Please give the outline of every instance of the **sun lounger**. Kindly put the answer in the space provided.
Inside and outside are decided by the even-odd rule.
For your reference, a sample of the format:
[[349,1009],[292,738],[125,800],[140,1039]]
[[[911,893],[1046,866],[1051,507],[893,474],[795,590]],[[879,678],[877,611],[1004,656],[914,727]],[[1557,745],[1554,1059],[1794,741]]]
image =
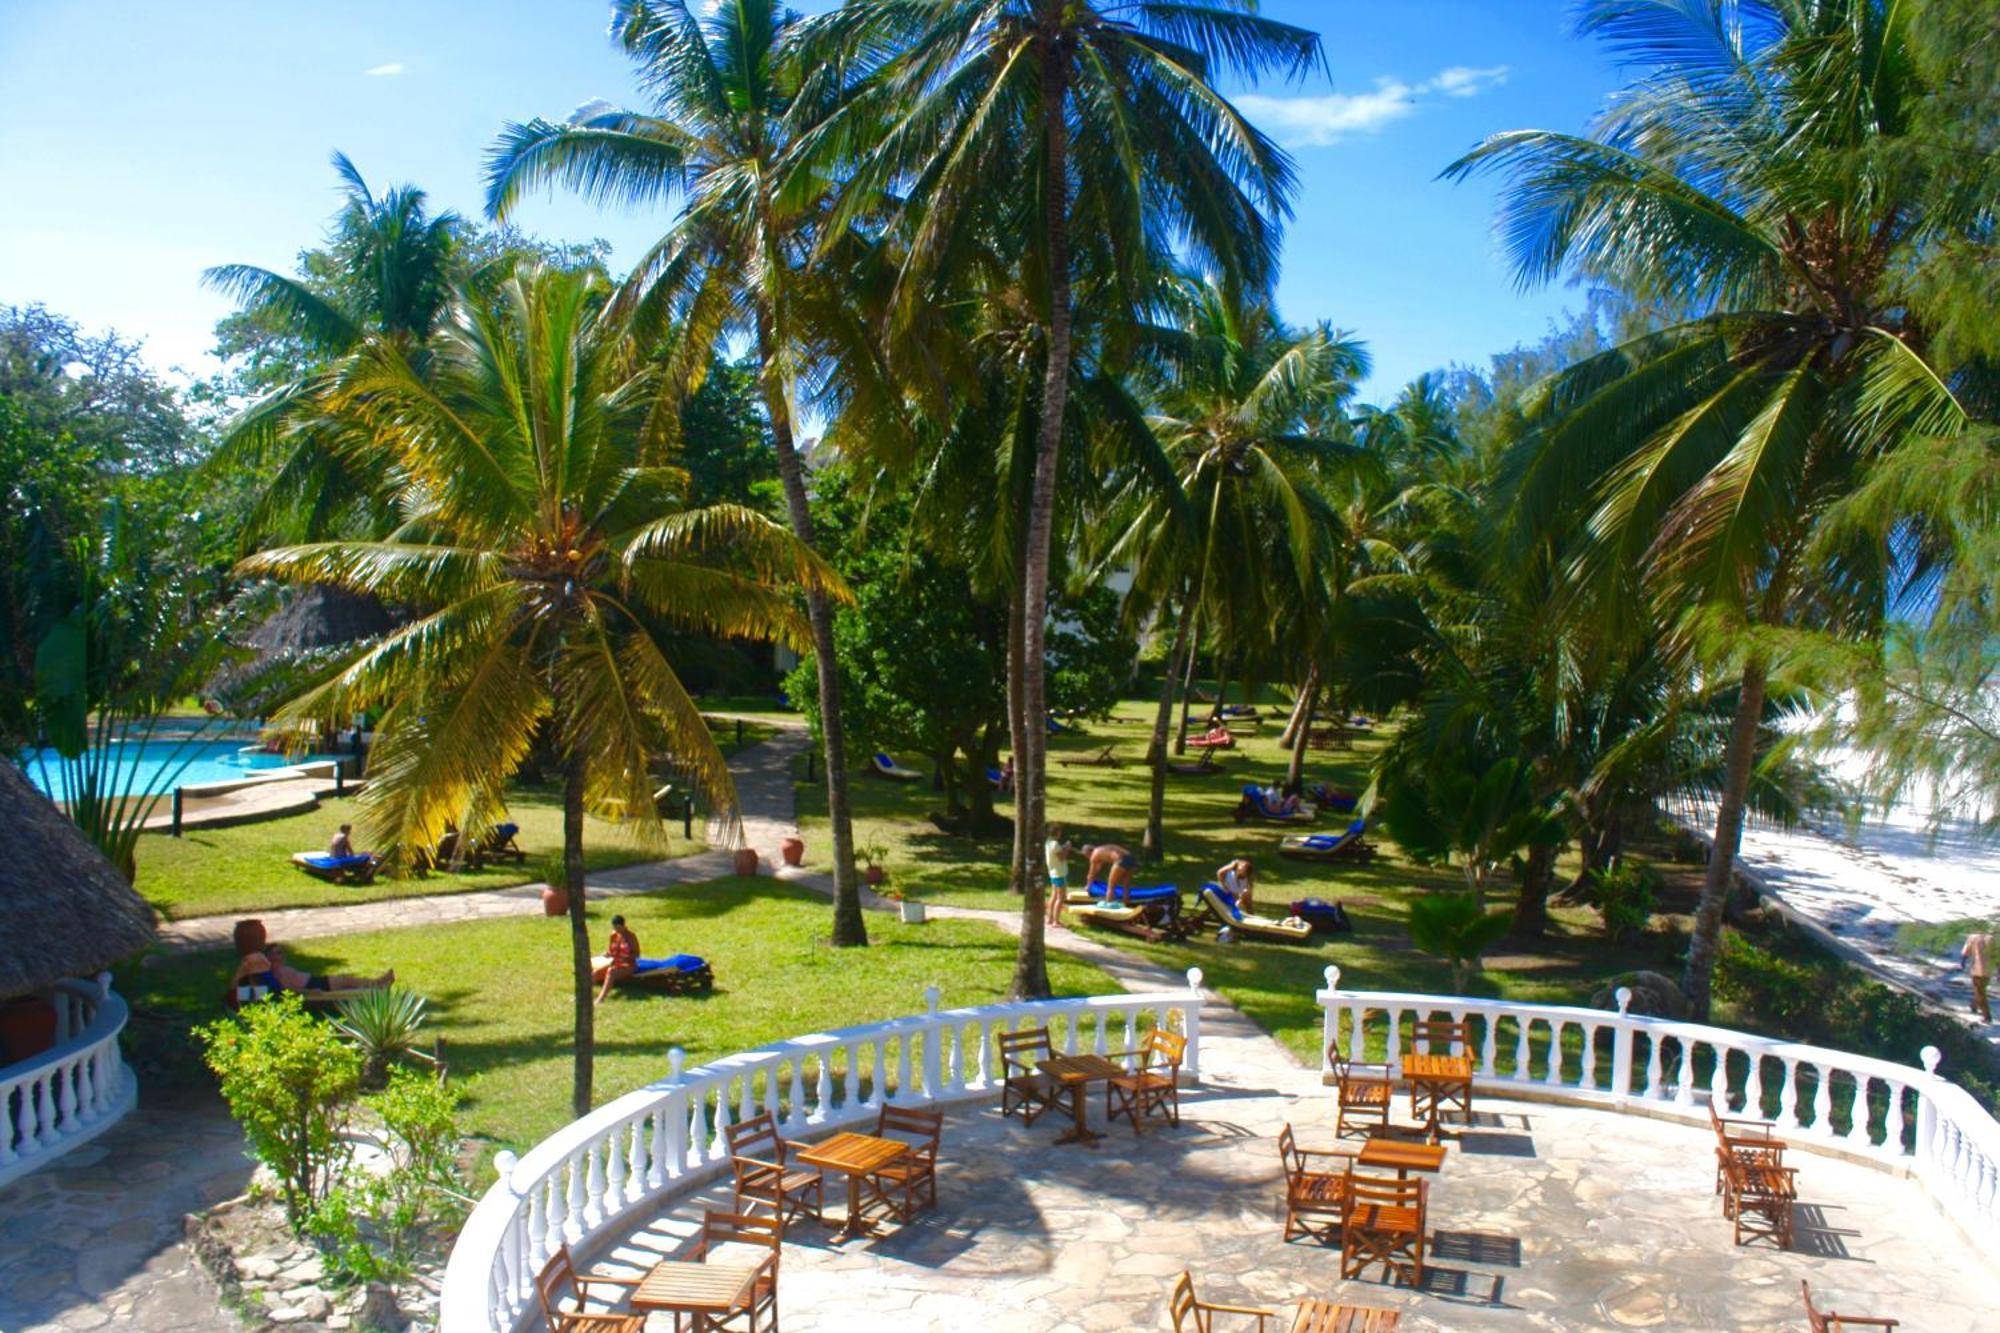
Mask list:
[[1004,785],[1005,776],[1002,769],[995,767],[986,767],[983,772],[989,783],[997,789]]
[[911,781],[920,779],[923,775],[918,771],[901,767],[888,753],[877,752],[870,761],[870,769],[878,776],[897,781]]
[[516,824],[509,822],[496,825],[482,841],[478,854],[482,858],[523,863],[528,859],[526,852],[518,846],[516,839],[520,827]]
[[1120,762],[1113,754],[1113,747],[1108,745],[1095,754],[1066,756],[1058,758],[1057,763],[1063,766],[1087,766],[1116,768],[1120,766]]
[[1176,775],[1200,777],[1221,774],[1227,771],[1225,767],[1215,762],[1213,750],[1204,748],[1200,762],[1169,761],[1167,767],[1169,772]]
[[[1144,886],[1133,886],[1123,896],[1122,901],[1142,904],[1161,902],[1180,897],[1178,888],[1170,884]],[[1081,889],[1070,889],[1065,897],[1070,904],[1087,904],[1101,902],[1107,900],[1108,890],[1103,881],[1093,881]]]
[[379,864],[379,857],[364,853],[341,857],[322,852],[294,852],[290,859],[295,866],[308,874],[331,883],[363,885],[372,882]]
[[1187,741],[1187,745],[1192,748],[1203,749],[1226,749],[1233,748],[1235,744],[1235,736],[1227,735],[1212,738],[1207,735],[1191,737]]
[[663,959],[638,959],[633,974],[616,983],[620,989],[647,990],[670,994],[705,993],[713,989],[714,979],[711,966],[699,956],[681,954]]
[[1148,940],[1183,938],[1194,929],[1189,918],[1183,911],[1178,887],[1171,885],[1133,886],[1120,900],[1109,899],[1106,884],[1093,882],[1081,891],[1072,891],[1067,895],[1071,913],[1078,919],[1088,924],[1121,931]]
[[1356,794],[1338,790],[1323,782],[1312,787],[1311,794],[1315,805],[1320,809],[1343,814],[1350,813],[1356,808],[1359,798]]
[[1218,884],[1209,883],[1202,886],[1199,895],[1201,910],[1196,923],[1212,922],[1219,928],[1230,927],[1238,936],[1284,942],[1304,942],[1310,940],[1314,931],[1309,923],[1301,922],[1294,924],[1243,911],[1236,905],[1232,895]]
[[1249,821],[1300,824],[1314,822],[1317,813],[1312,806],[1302,804],[1290,813],[1281,812],[1268,804],[1263,789],[1253,784],[1247,784],[1243,789],[1242,796],[1234,812],[1235,819],[1239,822]]
[[1232,720],[1261,720],[1261,713],[1256,707],[1249,705],[1227,705],[1218,710],[1220,716],[1225,719]]
[[1371,859],[1375,850],[1364,841],[1365,820],[1356,819],[1339,834],[1294,835],[1285,837],[1279,847],[1280,854],[1294,859],[1320,861],[1339,859]]

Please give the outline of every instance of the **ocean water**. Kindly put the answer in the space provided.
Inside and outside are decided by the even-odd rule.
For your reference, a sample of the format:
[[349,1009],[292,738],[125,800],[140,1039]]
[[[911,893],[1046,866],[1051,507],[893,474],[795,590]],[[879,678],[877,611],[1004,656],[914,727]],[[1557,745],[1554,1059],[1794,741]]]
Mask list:
[[[251,740],[238,738],[179,741],[168,739],[117,743],[108,774],[115,794],[169,790],[173,787],[237,781],[254,772],[332,757],[316,754],[294,759],[267,753],[242,753]],[[47,794],[61,799],[60,759],[53,750],[31,750],[18,761],[32,783]]]

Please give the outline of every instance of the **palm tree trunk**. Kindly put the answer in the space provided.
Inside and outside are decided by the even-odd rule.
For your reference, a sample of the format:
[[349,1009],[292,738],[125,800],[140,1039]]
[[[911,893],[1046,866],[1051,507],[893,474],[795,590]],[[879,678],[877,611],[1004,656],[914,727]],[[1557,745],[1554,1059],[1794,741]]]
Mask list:
[[1164,833],[1163,814],[1168,772],[1167,740],[1172,721],[1173,697],[1177,666],[1184,653],[1191,653],[1188,606],[1183,595],[1183,614],[1179,617],[1172,646],[1166,660],[1158,707],[1146,759],[1151,768],[1151,786],[1148,820],[1142,845],[1142,857],[1148,863],[1156,863],[1164,859]]
[[1304,712],[1296,716],[1296,723],[1290,739],[1290,750],[1285,790],[1288,795],[1299,795],[1302,789],[1303,767],[1315,710],[1317,690],[1317,668],[1313,668],[1309,673],[1306,689],[1302,697]]
[[1709,1015],[1712,977],[1718,953],[1724,910],[1731,887],[1766,692],[1767,664],[1755,656],[1744,664],[1737,707],[1725,756],[1725,780],[1719,803],[1709,861],[1681,985],[1694,1020],[1705,1021]]
[[[806,588],[808,615],[813,637],[824,756],[827,805],[832,838],[835,903],[832,942],[836,947],[865,946],[868,942],[854,858],[852,815],[831,607],[822,589]],[[766,313],[758,312],[758,342],[765,373],[760,377],[791,527],[804,546],[817,551],[801,460],[796,449],[787,395],[780,379]]]
[[[1181,708],[1175,750],[1176,755],[1184,755],[1190,726],[1190,714],[1194,691],[1193,684],[1199,653],[1199,641],[1197,637],[1190,647],[1181,682]],[[1190,619],[1198,618],[1199,608],[1198,601],[1191,614]]]
[[1023,591],[1018,577],[1010,593],[1008,636],[1008,726],[1011,750],[1015,765],[1013,794],[1012,847],[1009,874],[1009,888],[1017,894],[1026,894],[1034,852],[1026,843],[1025,801],[1023,796],[1024,734],[1025,730],[1021,704],[1023,679],[1025,673]]
[[1529,940],[1538,939],[1546,933],[1548,920],[1548,899],[1553,883],[1554,870],[1559,848],[1537,846],[1531,848],[1526,858],[1518,894],[1511,933],[1517,938]]
[[572,1112],[580,1118],[591,1110],[594,1073],[594,1013],[591,957],[585,896],[584,831],[585,757],[565,756],[563,804],[563,880],[567,896],[572,949],[574,1022]]
[[1051,42],[1040,46],[1042,111],[1044,141],[1043,220],[1050,307],[1045,372],[1023,566],[1023,645],[1021,711],[1024,749],[1017,757],[1017,824],[1022,824],[1024,896],[1023,921],[1012,991],[1017,999],[1049,996],[1044,937],[1045,878],[1026,862],[1041,850],[1046,820],[1046,659],[1047,597],[1056,477],[1072,355],[1072,310],[1067,203],[1069,146],[1066,113],[1068,74],[1065,54]]
[[1291,749],[1318,691],[1318,669],[1316,665],[1309,668],[1308,676],[1288,717],[1288,722],[1280,738],[1281,747]]

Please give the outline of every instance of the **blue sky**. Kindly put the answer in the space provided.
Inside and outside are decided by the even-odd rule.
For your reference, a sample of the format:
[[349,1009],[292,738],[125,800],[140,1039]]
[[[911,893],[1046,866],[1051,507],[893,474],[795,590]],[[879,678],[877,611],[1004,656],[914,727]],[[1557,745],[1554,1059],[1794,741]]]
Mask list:
[[[593,97],[625,103],[635,95],[629,67],[604,36],[608,7],[597,0],[354,0],[318,5],[272,0],[106,0],[0,0],[0,302],[40,301],[85,323],[144,339],[155,363],[206,372],[211,327],[228,305],[197,285],[204,267],[232,261],[289,269],[297,250],[316,242],[338,199],[327,155],[345,150],[376,189],[409,180],[428,190],[438,206],[477,211],[481,157],[503,120],[563,115]],[[1415,373],[1538,337],[1563,307],[1581,304],[1575,291],[1517,292],[1491,238],[1492,187],[1438,182],[1438,170],[1487,133],[1521,126],[1580,129],[1619,80],[1599,51],[1571,37],[1568,0],[1265,0],[1265,13],[1321,31],[1332,78],[1250,92],[1245,109],[1296,152],[1302,188],[1288,239],[1279,301],[1288,320],[1329,320],[1364,337],[1376,358],[1368,395],[1384,399]],[[663,215],[596,211],[568,199],[533,202],[518,221],[544,236],[611,241],[615,263],[627,262],[666,225]]]

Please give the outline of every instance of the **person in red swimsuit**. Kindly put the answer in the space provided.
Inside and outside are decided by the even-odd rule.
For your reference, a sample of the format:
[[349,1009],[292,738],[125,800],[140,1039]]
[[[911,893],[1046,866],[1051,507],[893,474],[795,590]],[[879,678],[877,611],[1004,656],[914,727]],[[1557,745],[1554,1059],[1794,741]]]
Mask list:
[[613,985],[635,973],[641,949],[635,935],[628,927],[622,914],[612,917],[612,928],[606,954],[597,960],[598,964],[592,978],[601,984],[596,1000],[600,1002],[607,997]]

